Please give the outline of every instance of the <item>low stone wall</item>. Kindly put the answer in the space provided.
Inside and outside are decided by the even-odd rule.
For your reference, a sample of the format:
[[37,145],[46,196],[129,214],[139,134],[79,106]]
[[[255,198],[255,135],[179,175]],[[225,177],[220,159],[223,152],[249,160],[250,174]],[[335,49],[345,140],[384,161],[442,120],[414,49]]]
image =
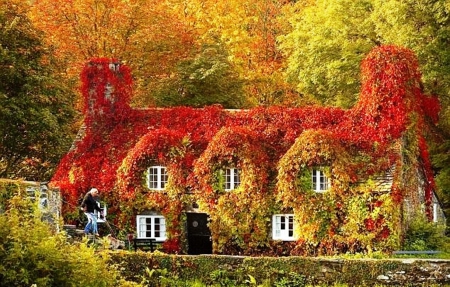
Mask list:
[[[330,259],[308,258],[289,258],[279,260],[286,260],[287,264],[285,265],[286,271],[304,275],[308,282],[315,284],[330,283],[346,283],[350,285],[372,285],[377,284],[405,286],[411,284],[450,284],[450,260],[426,259]],[[258,261],[263,260],[274,261],[273,266],[277,266],[276,259],[255,259],[251,258],[244,261],[243,265],[252,266],[252,261],[255,261],[254,268],[259,265]]]
[[395,270],[384,271],[383,274],[379,274],[376,279],[380,283],[406,285],[406,283],[428,284],[429,283],[435,284],[446,283],[450,284],[450,260],[419,260],[410,259],[406,260],[401,260],[401,265]]
[[318,263],[321,265],[321,270],[315,274],[318,282],[339,282],[351,284],[380,284],[387,285],[410,286],[438,284],[450,284],[450,260],[410,259],[370,260],[332,260],[320,259]]
[[273,283],[293,277],[302,277],[307,284],[326,284],[343,283],[353,286],[372,286],[376,284],[402,286],[413,286],[420,285],[425,286],[435,284],[450,286],[450,260],[432,259],[332,259],[293,257],[242,257],[211,255],[187,256],[167,255],[158,253],[121,251],[111,253],[113,263],[120,263],[122,275],[131,280],[140,281],[139,274],[143,274],[145,268],[167,270],[170,275],[178,278],[193,279],[211,283],[211,274],[220,270],[222,276],[226,276],[235,282],[245,282],[249,274],[260,283],[269,281]]

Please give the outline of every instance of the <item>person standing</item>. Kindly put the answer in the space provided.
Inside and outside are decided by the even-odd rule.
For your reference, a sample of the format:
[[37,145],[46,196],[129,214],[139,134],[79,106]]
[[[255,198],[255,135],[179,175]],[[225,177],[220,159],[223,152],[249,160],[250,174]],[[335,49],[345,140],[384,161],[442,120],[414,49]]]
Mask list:
[[98,231],[97,222],[97,218],[94,213],[96,209],[101,215],[102,210],[101,209],[98,205],[96,199],[97,198],[99,193],[98,189],[94,188],[93,188],[88,192],[87,192],[83,199],[81,206],[81,208],[84,212],[88,220],[88,221],[84,229],[84,232],[87,236],[92,230],[92,232],[95,236],[99,236]]

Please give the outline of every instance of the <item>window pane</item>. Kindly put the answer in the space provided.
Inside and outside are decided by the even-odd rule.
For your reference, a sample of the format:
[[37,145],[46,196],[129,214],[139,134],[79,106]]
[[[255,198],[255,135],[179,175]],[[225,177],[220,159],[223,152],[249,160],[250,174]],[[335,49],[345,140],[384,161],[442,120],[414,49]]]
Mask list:
[[239,169],[233,169],[234,175],[234,186],[233,188],[235,189],[239,186],[240,182],[240,174]]
[[145,228],[145,237],[151,237],[152,235],[152,218],[145,218],[146,223]]
[[326,191],[329,189],[329,180],[326,176],[324,172],[322,170],[318,170],[314,169],[313,171],[312,169],[312,189],[317,192]]
[[318,171],[320,172],[320,190],[327,190],[327,179],[325,175],[322,171]]
[[289,237],[293,237],[293,216],[289,216],[288,214],[287,218],[288,217],[289,224],[288,231],[288,235]]
[[278,232],[281,228],[281,217],[279,216],[275,216],[275,227]]
[[161,216],[160,221],[160,236],[161,238],[165,238],[166,236],[165,232],[166,230],[165,222],[165,218],[162,218]]
[[274,226],[275,232],[274,231],[276,238],[280,238],[281,236],[281,216],[275,216],[274,219],[275,217],[275,222]]
[[158,180],[158,168],[156,167],[150,167],[148,173],[148,187],[151,189],[157,189],[158,185],[157,186]]
[[166,168],[165,167],[161,167],[161,189],[165,189],[165,186],[168,180],[168,176],[166,170]]
[[138,229],[139,233],[138,235],[140,238],[145,237],[146,237],[146,225],[145,218],[141,218],[143,217],[139,218],[138,223]]
[[317,190],[317,177],[316,172],[318,171],[314,170],[312,172],[312,188],[313,190]]
[[231,190],[235,189],[239,186],[240,182],[240,174],[239,169],[233,168],[227,168],[225,171],[225,190]]
[[232,182],[232,178],[231,173],[232,173],[231,169],[227,168],[225,171],[225,190],[231,190],[232,188],[231,184]]
[[153,219],[155,220],[154,229],[154,237],[160,237],[160,219],[158,218]]

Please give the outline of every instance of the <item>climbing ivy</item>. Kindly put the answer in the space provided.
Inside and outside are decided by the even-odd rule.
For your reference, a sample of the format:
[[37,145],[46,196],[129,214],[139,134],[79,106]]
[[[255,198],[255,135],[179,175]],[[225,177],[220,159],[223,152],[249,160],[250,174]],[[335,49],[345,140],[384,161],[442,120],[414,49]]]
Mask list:
[[[434,97],[424,95],[421,88],[417,59],[409,49],[393,46],[380,46],[371,51],[362,63],[362,87],[359,101],[354,108],[347,110],[325,107],[286,108],[280,107],[263,107],[238,111],[227,111],[216,105],[199,109],[183,107],[160,109],[133,109],[129,107],[131,79],[128,68],[109,64],[114,60],[100,59],[91,61],[83,73],[83,92],[87,104],[84,136],[62,161],[51,183],[60,188],[66,201],[73,203],[93,185],[100,189],[118,225],[127,230],[133,230],[135,215],[148,210],[160,213],[166,217],[168,238],[165,247],[170,252],[186,252],[185,210],[196,203],[201,211],[209,214],[214,252],[240,254],[333,254],[343,252],[368,252],[398,248],[405,226],[400,215],[403,198],[421,200],[416,188],[423,182],[425,186],[424,201],[429,208],[434,184],[425,136],[430,124],[436,123],[439,104]],[[294,212],[296,240],[293,244],[271,241],[271,218],[274,213]],[[166,166],[169,179],[164,191],[149,190],[144,183],[145,171],[154,164]],[[323,193],[313,192],[309,178],[314,168],[321,168],[331,181],[330,189]],[[221,171],[231,167],[241,170],[241,183],[235,190],[224,191]],[[392,174],[393,184],[380,186],[380,179],[387,174]]]

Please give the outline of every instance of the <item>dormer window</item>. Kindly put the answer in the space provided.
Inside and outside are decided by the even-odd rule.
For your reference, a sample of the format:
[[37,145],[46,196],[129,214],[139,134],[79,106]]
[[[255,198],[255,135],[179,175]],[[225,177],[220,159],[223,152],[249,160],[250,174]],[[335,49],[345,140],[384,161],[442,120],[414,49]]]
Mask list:
[[316,192],[325,192],[329,189],[330,185],[330,180],[325,174],[323,170],[319,169],[313,169],[312,172],[312,190]]
[[156,190],[164,190],[168,180],[168,177],[165,166],[152,166],[148,168],[147,183],[149,189]]
[[236,189],[240,184],[240,170],[236,168],[228,168],[226,169],[225,170],[225,189],[226,191],[230,191]]

